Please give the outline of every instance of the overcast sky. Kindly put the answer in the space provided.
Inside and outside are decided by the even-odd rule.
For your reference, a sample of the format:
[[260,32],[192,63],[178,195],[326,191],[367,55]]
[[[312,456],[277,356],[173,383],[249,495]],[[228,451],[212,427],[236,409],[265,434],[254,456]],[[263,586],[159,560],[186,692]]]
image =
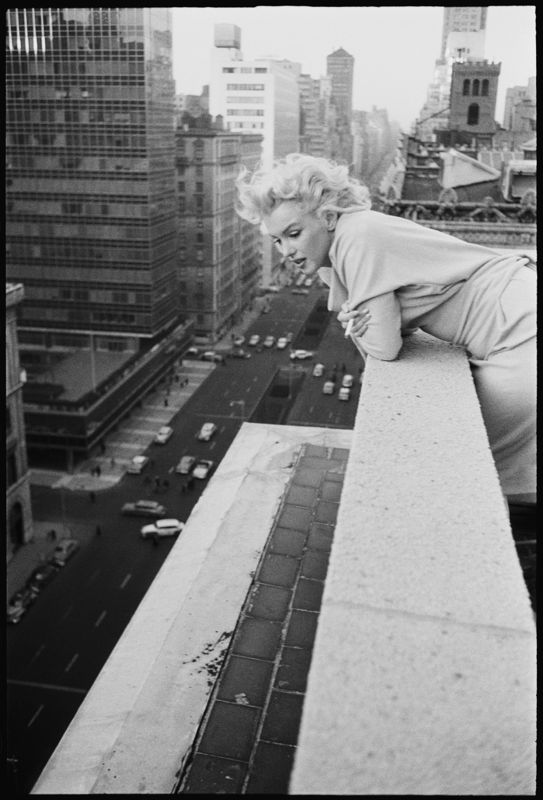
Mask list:
[[[241,50],[246,59],[269,56],[301,63],[303,72],[317,78],[326,74],[326,56],[341,46],[354,57],[353,108],[368,111],[374,106],[387,109],[390,120],[395,120],[407,131],[419,113],[426,99],[427,89],[433,78],[435,62],[440,53],[444,6],[345,6],[331,7],[287,5],[281,6],[262,5],[250,7],[211,6],[199,7],[173,7],[173,55],[174,75],[177,93],[200,94],[203,84],[209,84],[214,22],[236,23],[241,29]],[[485,56],[489,61],[502,62],[495,119],[502,124],[506,88],[527,84],[528,78],[536,74],[535,39],[535,5],[520,4],[488,6]]]

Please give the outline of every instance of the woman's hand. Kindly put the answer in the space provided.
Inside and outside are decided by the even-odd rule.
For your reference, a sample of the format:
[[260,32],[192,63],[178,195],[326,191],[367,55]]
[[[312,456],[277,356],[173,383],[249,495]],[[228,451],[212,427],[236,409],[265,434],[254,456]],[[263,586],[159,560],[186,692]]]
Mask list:
[[367,330],[369,320],[371,316],[369,311],[362,307],[351,310],[348,300],[341,305],[341,310],[338,314],[337,318],[345,330],[345,336],[353,335],[354,336],[362,336]]

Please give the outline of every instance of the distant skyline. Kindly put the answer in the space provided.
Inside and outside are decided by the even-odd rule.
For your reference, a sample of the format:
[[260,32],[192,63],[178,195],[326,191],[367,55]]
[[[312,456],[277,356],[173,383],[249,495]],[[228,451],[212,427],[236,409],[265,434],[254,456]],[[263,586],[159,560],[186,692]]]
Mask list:
[[[270,57],[300,62],[303,71],[316,79],[326,74],[326,57],[341,46],[355,58],[353,109],[368,111],[374,106],[387,109],[390,120],[396,120],[406,132],[418,115],[426,99],[428,86],[433,81],[435,62],[440,53],[444,6],[263,6],[248,7],[172,7],[173,29],[173,70],[177,93],[200,94],[202,86],[210,83],[214,23],[221,22],[237,24],[241,30],[241,50],[245,58]],[[513,86],[526,85],[529,78],[536,75],[535,28],[535,5],[530,5],[488,6],[485,58],[492,62],[502,62],[495,118],[502,125],[506,90]]]

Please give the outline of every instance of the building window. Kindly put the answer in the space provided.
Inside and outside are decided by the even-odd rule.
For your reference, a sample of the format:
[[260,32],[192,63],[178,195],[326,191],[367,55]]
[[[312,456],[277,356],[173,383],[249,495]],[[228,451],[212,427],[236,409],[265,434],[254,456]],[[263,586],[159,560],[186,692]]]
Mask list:
[[478,96],[479,94],[480,86],[480,82],[477,78],[473,81],[472,94],[474,96]]
[[489,80],[487,79],[483,79],[482,83],[481,94],[483,96],[488,96],[489,92]]
[[462,91],[463,96],[465,96],[469,95],[470,91],[470,80],[468,79],[464,79],[463,84],[463,93]]
[[479,106],[477,103],[473,103],[468,107],[467,124],[470,125],[477,125],[479,122]]

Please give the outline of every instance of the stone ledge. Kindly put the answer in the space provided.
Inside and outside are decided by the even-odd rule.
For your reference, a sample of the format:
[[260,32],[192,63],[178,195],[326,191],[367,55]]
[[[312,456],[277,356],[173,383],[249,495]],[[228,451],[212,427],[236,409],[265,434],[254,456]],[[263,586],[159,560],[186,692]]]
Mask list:
[[535,626],[465,352],[419,333],[406,340],[400,359],[390,363],[368,358],[326,581],[290,789],[292,794],[533,794],[535,790]]

